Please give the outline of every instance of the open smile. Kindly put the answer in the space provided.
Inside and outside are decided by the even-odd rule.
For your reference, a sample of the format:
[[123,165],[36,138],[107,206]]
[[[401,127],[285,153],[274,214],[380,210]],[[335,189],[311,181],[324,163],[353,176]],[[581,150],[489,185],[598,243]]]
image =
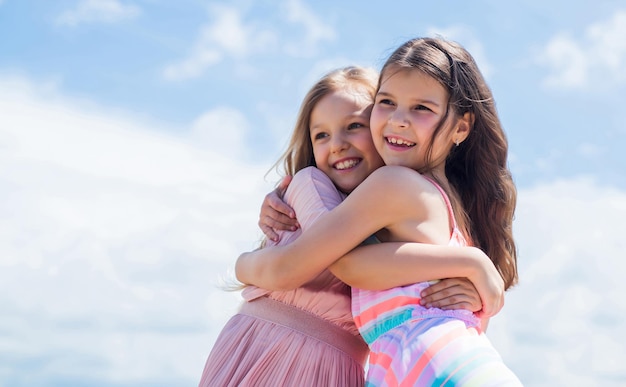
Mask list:
[[352,158],[348,159],[344,159],[337,162],[333,164],[333,168],[337,169],[338,170],[346,170],[354,167],[360,163],[362,159],[356,158]]
[[408,148],[412,147],[416,145],[416,143],[408,141],[398,137],[394,137],[388,136],[390,137],[385,137],[386,142],[391,145],[395,147],[401,147]]

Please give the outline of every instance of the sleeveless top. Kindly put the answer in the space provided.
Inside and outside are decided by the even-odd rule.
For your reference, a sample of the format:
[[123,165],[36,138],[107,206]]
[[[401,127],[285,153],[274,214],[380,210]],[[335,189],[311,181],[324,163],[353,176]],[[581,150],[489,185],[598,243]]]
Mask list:
[[[428,282],[424,282],[383,290],[366,290],[352,287],[352,312],[356,325],[362,336],[368,344],[372,344],[379,336],[406,322],[434,317],[450,317],[464,321],[467,327],[480,327],[480,319],[469,310],[444,310],[437,308],[427,308],[420,305],[420,292],[438,280]],[[424,176],[428,180],[437,188],[443,197],[446,204],[451,222],[453,226],[448,245],[453,246],[467,246],[468,244],[457,225],[449,198],[443,189],[433,180]]]

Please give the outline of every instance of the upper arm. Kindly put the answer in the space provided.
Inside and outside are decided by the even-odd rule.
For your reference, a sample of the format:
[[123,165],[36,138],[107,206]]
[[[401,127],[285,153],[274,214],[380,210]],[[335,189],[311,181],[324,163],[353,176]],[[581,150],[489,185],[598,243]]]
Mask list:
[[312,265],[317,270],[323,269],[358,245],[369,236],[379,230],[406,218],[415,216],[419,205],[411,201],[414,197],[413,187],[401,178],[406,171],[391,170],[387,167],[383,167],[373,173],[360,185],[341,203],[334,209],[318,217],[317,221],[301,234],[299,238],[288,246],[289,255],[302,262],[316,262]]
[[414,201],[415,185],[407,183],[407,178],[416,173],[404,167],[383,167],[373,173],[342,202],[334,209],[316,217],[316,221],[303,231],[299,237],[287,245],[267,248],[240,256],[236,266],[237,277],[243,282],[266,288],[290,289],[304,284],[378,230],[408,217],[415,218],[419,207]]

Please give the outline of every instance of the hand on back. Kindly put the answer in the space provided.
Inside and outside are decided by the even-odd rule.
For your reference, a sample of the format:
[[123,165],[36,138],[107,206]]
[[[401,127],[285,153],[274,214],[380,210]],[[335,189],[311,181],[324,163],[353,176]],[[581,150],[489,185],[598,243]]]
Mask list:
[[299,226],[293,209],[284,202],[282,198],[293,176],[285,176],[276,189],[266,195],[262,204],[258,224],[265,236],[272,241],[279,241],[279,231],[295,231]]

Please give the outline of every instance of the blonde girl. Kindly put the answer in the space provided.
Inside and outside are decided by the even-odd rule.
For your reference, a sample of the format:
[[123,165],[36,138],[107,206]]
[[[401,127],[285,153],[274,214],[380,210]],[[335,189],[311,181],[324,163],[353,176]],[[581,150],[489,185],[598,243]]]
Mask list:
[[[245,301],[238,312],[224,326],[206,362],[199,386],[364,386],[364,366],[368,352],[367,346],[360,336],[350,314],[350,288],[326,270],[318,273],[300,287],[285,291],[273,291],[251,286],[245,288],[242,293]],[[312,87],[303,100],[293,134],[287,150],[275,166],[282,164],[285,175],[296,175],[285,195],[286,201],[301,215],[300,224],[304,230],[326,209],[319,207],[323,200],[334,206],[346,195],[336,190],[349,193],[372,172],[383,164],[374,147],[369,128],[369,119],[377,82],[377,74],[373,70],[357,67],[348,67],[329,72]],[[287,244],[301,235],[299,230],[295,232],[282,232],[279,244]],[[323,181],[334,188],[330,193],[315,191],[315,181]],[[275,242],[268,240],[264,244],[271,247]],[[307,168],[316,164],[319,169]],[[318,128],[314,134],[310,127]]]

